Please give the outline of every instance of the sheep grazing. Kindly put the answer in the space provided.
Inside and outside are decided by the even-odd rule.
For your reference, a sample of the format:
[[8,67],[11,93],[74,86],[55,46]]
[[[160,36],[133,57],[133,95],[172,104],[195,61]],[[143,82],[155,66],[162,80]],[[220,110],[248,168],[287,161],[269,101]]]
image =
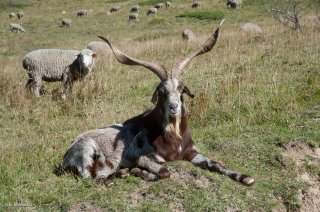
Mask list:
[[230,8],[235,9],[236,8],[240,8],[242,5],[242,0],[228,0],[227,3],[227,7]]
[[158,10],[156,9],[158,8],[149,8],[147,12],[147,15],[152,15],[150,14],[155,15],[156,14]]
[[203,169],[218,172],[227,176],[246,185],[251,185],[255,182],[253,178],[225,168],[218,162],[211,160],[199,153],[195,146],[188,128],[188,116],[186,107],[184,103],[184,93],[193,99],[194,96],[188,88],[180,79],[182,71],[189,62],[195,57],[210,51],[214,46],[218,38],[219,30],[223,22],[223,20],[217,29],[209,39],[198,50],[181,60],[176,60],[172,67],[171,73],[167,72],[164,66],[158,64],[136,59],[125,54],[119,49],[115,47],[104,37],[100,37],[107,42],[114,54],[118,62],[128,65],[139,65],[148,69],[159,77],[161,81],[155,90],[151,101],[155,104],[154,108],[126,121],[122,124],[111,125],[106,127],[85,132],[79,135],[73,142],[65,154],[62,165],[62,171],[70,171],[79,175],[83,178],[93,177],[96,182],[110,185],[110,177],[120,168],[130,168],[132,174],[146,180],[154,180],[171,177],[169,170],[162,165],[166,161],[181,160],[185,160]]
[[20,11],[21,12],[19,12],[16,14],[19,20],[20,19],[24,17],[24,13]]
[[131,21],[138,21],[138,14],[136,13],[132,13],[134,14],[129,14],[129,16],[128,20]]
[[81,16],[79,17],[83,16],[87,16],[88,14],[88,10],[82,9],[83,10],[78,10],[77,12],[77,16]]
[[12,11],[9,15],[10,18],[12,19],[16,17],[16,14],[13,12]]
[[136,6],[131,7],[130,12],[132,13],[139,12],[140,8],[138,5],[134,5]]
[[252,23],[247,23],[243,25],[240,28],[241,31],[245,33],[262,33],[262,30],[260,26],[256,24]]
[[191,7],[194,8],[200,8],[201,4],[200,2],[195,2],[193,3],[192,3]]
[[185,29],[184,31],[183,29],[182,35],[182,39],[186,41],[191,41],[195,39],[194,33],[189,29]]
[[110,10],[110,13],[114,12],[118,12],[120,10],[120,6],[112,6]]
[[70,27],[72,22],[70,19],[64,18],[63,20],[62,18],[62,23],[61,27],[68,26],[66,27]]
[[69,87],[72,88],[73,82],[77,80],[82,79],[89,73],[91,72],[94,62],[95,53],[88,49],[84,49],[80,51],[74,50],[43,49],[39,49],[31,52],[26,55],[22,61],[23,67],[27,72],[29,79],[27,82],[26,87],[31,91],[38,97],[40,96],[40,89],[43,81],[51,82],[58,81],[63,81],[64,87],[62,98],[64,99],[67,91]]
[[160,9],[164,7],[164,4],[162,3],[158,3],[153,7],[159,9]]
[[169,1],[165,3],[166,8],[172,7],[171,6],[171,1],[170,3]]
[[21,32],[25,32],[25,30],[20,24],[12,23],[10,25],[10,31],[13,32],[19,33],[21,30]]

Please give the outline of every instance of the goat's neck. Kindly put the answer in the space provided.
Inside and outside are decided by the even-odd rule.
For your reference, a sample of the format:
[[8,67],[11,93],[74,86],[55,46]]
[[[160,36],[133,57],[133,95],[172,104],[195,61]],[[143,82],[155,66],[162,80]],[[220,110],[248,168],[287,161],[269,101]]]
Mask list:
[[160,109],[162,108],[157,106],[154,110],[154,113],[157,114],[158,117],[156,119],[158,122],[159,126],[161,126],[163,131],[163,134],[172,134],[176,135],[177,138],[181,139],[181,136],[183,132],[187,129],[187,116],[185,106],[183,105],[181,109],[181,113],[179,116],[175,117],[171,117],[164,111]]

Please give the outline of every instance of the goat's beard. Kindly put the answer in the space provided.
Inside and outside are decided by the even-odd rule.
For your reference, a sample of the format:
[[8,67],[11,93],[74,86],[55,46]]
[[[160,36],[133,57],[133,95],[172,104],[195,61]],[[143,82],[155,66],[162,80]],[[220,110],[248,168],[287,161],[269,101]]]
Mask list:
[[179,107],[179,111],[176,114],[172,115],[167,111],[166,112],[166,120],[164,124],[164,128],[166,132],[172,132],[177,135],[177,137],[181,138],[180,132],[181,114],[181,110]]

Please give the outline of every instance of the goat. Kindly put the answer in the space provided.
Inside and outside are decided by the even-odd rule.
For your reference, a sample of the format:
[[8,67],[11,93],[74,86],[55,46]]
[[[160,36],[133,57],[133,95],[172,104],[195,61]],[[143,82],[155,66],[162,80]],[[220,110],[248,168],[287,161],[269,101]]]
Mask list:
[[249,186],[254,183],[254,178],[225,168],[218,162],[211,160],[199,153],[195,146],[188,128],[188,118],[183,93],[192,98],[195,97],[188,88],[179,78],[185,66],[195,57],[211,50],[217,41],[219,30],[224,21],[223,19],[219,26],[210,38],[203,44],[199,50],[192,53],[182,60],[175,61],[170,75],[162,65],[136,59],[127,55],[117,48],[113,46],[105,37],[98,36],[106,42],[113,52],[118,62],[128,65],[139,65],[148,69],[158,76],[161,81],[153,93],[152,101],[156,107],[126,121],[122,124],[108,126],[104,128],[89,131],[85,132],[76,138],[67,151],[63,159],[62,170],[74,172],[84,178],[92,177],[97,182],[109,185],[111,176],[120,168],[130,168],[132,174],[145,180],[151,181],[170,177],[170,171],[162,165],[166,161],[181,160],[186,160],[203,169],[224,174],[234,180]]

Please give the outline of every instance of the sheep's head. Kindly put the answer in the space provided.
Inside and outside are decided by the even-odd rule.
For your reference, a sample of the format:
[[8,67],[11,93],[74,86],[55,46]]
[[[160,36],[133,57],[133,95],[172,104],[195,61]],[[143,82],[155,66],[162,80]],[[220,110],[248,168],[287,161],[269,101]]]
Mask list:
[[83,66],[85,68],[91,68],[94,62],[94,57],[95,59],[96,55],[92,50],[87,49],[83,49],[80,51],[80,55],[79,53],[78,58],[80,62]]
[[210,51],[216,43],[221,25],[223,24],[224,20],[222,20],[219,26],[212,35],[205,42],[197,51],[193,52],[189,55],[183,59],[176,60],[172,67],[170,75],[162,65],[145,61],[142,61],[131,57],[125,54],[117,48],[112,46],[110,42],[106,38],[99,36],[102,39],[107,42],[114,54],[117,60],[121,63],[128,65],[139,65],[143,66],[148,69],[154,73],[160,78],[161,82],[157,87],[153,95],[152,100],[153,103],[160,107],[165,114],[171,117],[176,117],[180,115],[182,108],[184,104],[183,98],[183,94],[187,94],[189,97],[193,98],[194,96],[187,87],[180,79],[181,74],[186,65],[195,57]]

